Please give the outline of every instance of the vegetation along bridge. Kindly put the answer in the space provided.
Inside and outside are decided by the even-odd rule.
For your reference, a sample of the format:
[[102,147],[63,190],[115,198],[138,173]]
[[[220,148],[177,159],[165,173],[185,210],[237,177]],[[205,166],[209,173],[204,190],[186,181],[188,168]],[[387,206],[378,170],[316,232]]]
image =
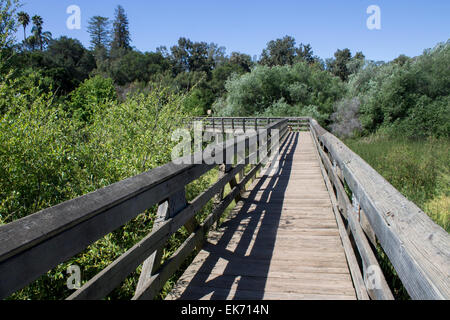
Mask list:
[[[188,259],[192,260],[165,299],[394,299],[382,270],[381,265],[391,264],[412,299],[450,299],[450,235],[414,204],[405,198],[372,168],[334,136],[322,128],[313,118],[202,118],[205,129],[217,133],[230,132],[235,136],[219,145],[224,155],[235,150],[238,143],[246,143],[246,163],[228,164],[182,164],[170,163],[88,194],[47,209],[0,227],[0,298],[5,298],[38,278],[54,267],[81,252],[89,245],[120,227],[154,205],[159,205],[152,232],[74,292],[68,299],[103,299],[141,265],[142,269],[133,299],[152,299]],[[217,166],[221,169],[218,180],[191,201],[186,201],[185,187]],[[162,252],[169,238],[183,226],[191,234],[172,255],[162,261]],[[196,214],[210,201],[214,201],[213,209],[200,222]],[[235,199],[237,205],[227,214],[224,223],[220,218]],[[269,134],[266,140],[258,139],[261,133],[265,128]],[[271,151],[274,141],[279,143],[279,153]],[[248,164],[251,156],[257,156],[256,163]],[[271,129],[279,129],[279,135],[271,135]]]

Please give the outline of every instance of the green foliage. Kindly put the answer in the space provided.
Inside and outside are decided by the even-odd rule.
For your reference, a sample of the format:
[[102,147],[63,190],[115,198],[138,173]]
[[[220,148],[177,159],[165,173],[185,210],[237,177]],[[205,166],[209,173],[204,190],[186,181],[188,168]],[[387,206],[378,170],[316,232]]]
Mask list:
[[169,69],[170,66],[167,60],[159,53],[143,53],[136,51],[124,50],[123,54],[118,58],[110,61],[109,65],[107,65],[104,71],[112,78],[113,78],[116,84],[123,85],[137,81],[144,82],[150,82],[156,74],[160,74]]
[[108,18],[100,16],[91,17],[88,23],[88,33],[90,34],[91,40],[92,49],[97,50],[101,48],[105,49],[108,48],[111,40],[110,37],[110,31],[109,29],[110,23]]
[[201,116],[205,114],[208,107],[208,106],[205,102],[206,99],[203,95],[205,91],[196,88],[192,90],[187,98],[185,99],[184,104],[184,108],[190,115],[197,116]]
[[[430,138],[416,141],[403,138],[395,138],[381,130],[377,134],[362,138],[345,140],[345,143],[405,196],[419,206],[434,222],[443,227],[446,231],[450,233],[450,170],[448,164],[450,160],[450,140]],[[378,260],[388,283],[396,299],[410,299],[389,259],[379,245],[376,252]]]
[[258,115],[275,116],[288,115],[292,116],[315,115],[322,122],[327,119],[333,110],[333,103],[344,95],[344,88],[339,79],[322,70],[317,66],[303,62],[290,66],[277,66],[273,67],[257,66],[249,73],[239,76],[232,77],[226,84],[227,96],[214,104],[215,114],[226,116],[245,116]]
[[312,47],[309,44],[305,45],[301,43],[297,49],[295,45],[296,43],[294,37],[286,36],[281,39],[273,40],[267,43],[267,48],[262,51],[261,58],[259,62],[260,64],[268,66],[275,66],[292,65],[297,62],[304,61],[311,64],[317,61],[319,59],[313,55]]
[[419,138],[429,136],[448,137],[450,130],[450,105],[449,101],[450,87],[450,42],[437,45],[433,50],[426,50],[423,55],[412,59],[401,57],[388,64],[378,65],[371,63],[355,75],[351,76],[348,85],[348,97],[358,97],[361,102],[360,113],[360,120],[366,132],[373,132],[380,128],[389,128],[393,130],[393,134]]
[[11,68],[11,61],[15,53],[12,47],[13,47],[15,40],[15,34],[17,30],[18,24],[16,17],[16,13],[20,5],[18,0],[0,0],[0,78],[9,72]]
[[346,144],[359,155],[406,197],[423,209],[439,224],[448,229],[449,223],[448,218],[450,213],[445,211],[445,207],[441,207],[438,213],[427,211],[427,205],[435,199],[443,196],[450,197],[450,172],[448,164],[450,163],[450,141],[446,139],[439,139],[431,138],[417,141],[400,138],[393,138],[389,135],[380,134],[370,136],[366,138],[346,140]]
[[109,78],[104,78],[101,76],[96,76],[86,80],[75,90],[70,94],[71,100],[69,104],[69,112],[73,114],[73,117],[83,122],[90,122],[95,114],[100,111],[98,108],[103,106],[111,101],[115,101],[117,97],[113,81]]
[[115,11],[115,19],[113,23],[113,40],[111,44],[111,50],[122,49],[129,49],[131,48],[130,44],[131,40],[129,29],[129,24],[127,16],[123,7],[119,5]]
[[0,0],[0,51],[13,45],[15,40],[15,33],[18,26],[18,22],[16,18],[16,13],[19,7],[20,7],[19,0]]
[[[39,72],[34,71],[30,68],[19,71],[11,71],[0,80],[0,115],[3,115],[8,112],[14,114],[21,111],[16,106],[30,106],[37,97],[42,94],[47,94],[51,92],[52,84],[52,79],[44,76]],[[49,95],[47,95],[50,101],[54,98]]]
[[89,77],[89,75],[95,67],[95,59],[92,53],[84,48],[82,44],[77,40],[63,36],[58,39],[53,39],[46,50],[42,52],[38,51],[24,53],[19,64],[23,64],[28,65],[39,71],[45,76],[53,79],[53,89],[60,95],[68,94],[80,85],[79,84]]
[[[80,126],[52,98],[52,93],[44,93],[38,88],[32,87],[18,95],[4,83],[0,83],[0,97],[13,105],[0,118],[0,224],[5,224],[30,214],[164,164],[170,161],[171,151],[174,144],[167,133],[180,126],[184,114],[181,106],[185,97],[173,94],[170,90],[155,87],[150,93],[131,95],[122,104],[110,98],[112,81],[96,77],[86,81],[72,96],[73,103],[97,101],[99,106],[91,117],[91,122]],[[125,226],[101,239],[81,253],[54,269],[26,288],[13,295],[13,299],[61,299],[70,293],[65,285],[66,276],[65,269],[70,264],[80,264],[83,274],[83,280],[88,280],[133,245],[151,230],[155,212],[154,208],[142,214]],[[126,280],[125,285],[111,294],[110,298],[130,298],[137,275]],[[188,195],[194,197],[196,188],[202,188],[201,180],[188,191]],[[172,244],[181,240],[175,235]]]

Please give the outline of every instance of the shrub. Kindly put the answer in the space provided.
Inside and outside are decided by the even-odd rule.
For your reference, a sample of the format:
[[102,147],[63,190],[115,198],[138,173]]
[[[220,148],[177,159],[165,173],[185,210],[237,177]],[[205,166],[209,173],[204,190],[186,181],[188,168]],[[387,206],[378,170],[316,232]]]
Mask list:
[[335,104],[335,112],[332,114],[331,119],[332,123],[330,127],[333,133],[341,137],[346,138],[351,136],[358,132],[362,129],[361,123],[358,117],[360,105],[360,102],[358,98],[354,98],[350,100],[346,99],[341,100]]
[[[107,98],[91,117],[91,122],[81,127],[60,107],[52,101],[50,94],[44,94],[32,87],[21,98],[6,97],[12,104],[10,109],[0,117],[0,224],[5,224],[33,213],[166,163],[170,160],[173,143],[167,133],[179,126],[184,115],[181,107],[184,96],[175,95],[163,88],[154,88],[151,93],[132,95],[122,104]],[[81,253],[56,267],[25,288],[12,295],[11,299],[59,299],[67,297],[71,293],[65,286],[67,265],[75,264],[81,267],[83,280],[88,280],[137,242],[151,230],[155,212],[154,208],[143,213],[124,226],[94,243]],[[110,298],[131,298],[137,278],[135,273],[127,279],[122,286],[111,294]],[[169,248],[175,247],[183,238],[183,231],[174,236],[169,242]],[[201,179],[189,187],[188,196],[193,196],[192,192],[205,185]],[[83,89],[89,97],[89,88],[99,88],[91,83],[104,82],[96,79],[90,81]],[[0,82],[0,91],[4,90],[4,84]],[[90,99],[99,98],[94,94]],[[14,94],[10,92],[3,95]]]
[[340,80],[317,66],[302,62],[291,66],[276,66],[272,67],[262,66],[255,67],[251,72],[241,76],[235,75],[228,80],[225,86],[227,91],[226,98],[217,100],[213,107],[215,113],[219,115],[248,116],[255,115],[278,116],[299,116],[314,113],[327,119],[333,110],[333,103],[342,97],[344,93],[344,87]]
[[94,114],[100,107],[109,102],[117,100],[117,96],[112,79],[99,76],[94,77],[86,80],[75,90],[70,95],[69,110],[75,118],[85,122],[90,122]]

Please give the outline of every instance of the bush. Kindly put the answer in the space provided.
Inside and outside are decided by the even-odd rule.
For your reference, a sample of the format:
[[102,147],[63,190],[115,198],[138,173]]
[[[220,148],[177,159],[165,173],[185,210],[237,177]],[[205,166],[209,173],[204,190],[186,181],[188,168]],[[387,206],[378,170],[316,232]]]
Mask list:
[[331,119],[332,123],[330,127],[331,127],[332,132],[340,137],[345,138],[352,136],[356,133],[360,132],[362,128],[361,123],[358,118],[360,105],[360,102],[358,98],[353,98],[352,100],[344,99],[335,104],[335,112],[332,114]]
[[213,107],[215,114],[223,116],[250,116],[254,115],[277,116],[300,116],[314,114],[321,119],[327,119],[333,110],[333,103],[342,97],[344,93],[344,88],[341,81],[327,72],[322,70],[317,66],[303,62],[290,66],[277,66],[273,67],[257,66],[251,72],[241,76],[235,75],[228,80],[225,86],[227,91],[226,98],[217,100]]
[[[0,83],[0,89],[4,98],[12,103],[11,108],[0,117],[0,226],[43,209],[87,193],[168,162],[171,156],[172,142],[168,133],[180,125],[184,115],[181,107],[184,97],[173,94],[165,88],[154,88],[151,93],[131,95],[123,104],[107,98],[91,117],[91,122],[80,127],[61,106],[53,102],[51,94],[44,94],[32,87],[16,98],[12,91],[6,92],[4,83]],[[10,299],[59,299],[67,297],[71,293],[65,285],[67,266],[73,264],[81,266],[83,280],[88,280],[113,261],[143,237],[151,230],[155,212],[154,208],[143,213],[124,226],[94,243],[81,253],[58,266],[25,288],[12,295]],[[128,298],[132,296],[137,278],[135,273],[124,281],[123,286],[111,293],[110,298]],[[93,84],[110,82],[92,78],[83,88],[87,100],[99,98],[96,94],[89,96],[91,88],[104,88]],[[201,189],[205,182],[201,179],[188,187],[188,196],[193,196],[193,190]],[[183,238],[183,230],[169,240],[169,249],[177,245]]]
[[450,112],[450,68],[450,41],[437,45],[433,50],[426,50],[423,55],[412,59],[400,58],[390,63],[381,65],[369,64],[358,73],[349,79],[347,98],[359,98],[361,103],[360,110],[360,120],[365,132],[374,132],[380,128],[390,127],[396,135],[401,135],[413,137],[437,136],[435,137],[449,136],[450,128],[449,116]]
[[116,101],[117,97],[113,82],[113,80],[109,78],[105,78],[101,76],[96,76],[86,80],[76,89],[70,95],[71,100],[69,104],[69,110],[73,115],[73,117],[84,122],[90,122],[95,112],[100,110],[97,109],[111,101]]

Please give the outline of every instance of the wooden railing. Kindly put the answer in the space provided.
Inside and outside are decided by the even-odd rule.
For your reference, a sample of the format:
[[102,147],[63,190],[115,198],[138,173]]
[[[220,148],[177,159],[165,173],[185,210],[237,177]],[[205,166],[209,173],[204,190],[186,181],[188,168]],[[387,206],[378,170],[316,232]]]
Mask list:
[[267,125],[272,122],[287,119],[288,121],[288,126],[291,131],[309,130],[309,117],[292,117],[288,118],[274,117],[195,117],[192,119],[186,119],[186,124],[191,125],[193,121],[201,121],[205,128],[218,131],[231,132],[235,130],[241,130],[246,131],[246,130],[259,128]]
[[[214,118],[208,117],[191,120],[202,120],[205,129],[223,133],[231,130],[237,136],[224,142],[218,148],[227,160],[227,154],[236,154],[238,145],[244,143],[247,150],[257,150],[246,155],[244,163],[220,165],[221,173],[217,182],[188,203],[185,197],[185,186],[217,166],[207,159],[201,164],[176,164],[172,162],[144,173],[0,227],[0,298],[4,298],[27,285],[49,270],[72,257],[105,235],[115,230],[157,203],[158,213],[152,232],[71,295],[68,299],[100,299],[106,296],[142,264],[142,271],[133,299],[152,299],[192,252],[200,247],[208,230],[220,217],[233,200],[237,198],[270,155],[273,138],[282,144],[289,131],[310,130],[316,145],[322,171],[330,196],[355,289],[358,299],[393,299],[393,295],[381,271],[375,250],[378,245],[383,249],[412,299],[450,299],[450,236],[413,203],[404,197],[372,168],[338,139],[319,125],[316,120],[308,118]],[[161,264],[161,252],[170,236],[184,225],[191,234],[171,257]],[[194,216],[214,197],[216,202],[213,210],[199,226]],[[241,173],[254,155],[258,161],[245,176]],[[221,196],[226,184],[230,184],[231,190],[225,197]],[[260,141],[262,127],[268,134],[267,140]],[[271,129],[279,129],[279,136],[270,137]],[[237,174],[244,176],[238,182]],[[195,153],[189,159],[196,159]],[[349,198],[346,188],[351,191]],[[247,133],[239,136],[239,131]]]
[[[392,295],[383,275],[372,273],[379,269],[379,264],[372,249],[379,244],[386,254],[408,293],[412,299],[450,299],[450,236],[445,230],[435,223],[419,208],[407,199],[378,173],[336,137],[322,128],[313,118],[310,122],[311,132],[317,142],[318,150],[324,168],[331,187],[335,207],[347,222],[347,226],[362,262],[364,281],[369,296],[374,299],[393,299]],[[352,194],[352,203],[345,192],[344,185],[348,186]],[[355,289],[362,291],[361,282],[354,279]],[[371,286],[370,280],[376,280],[376,286]]]
[[[244,160],[234,165],[221,165],[222,173],[219,180],[189,203],[185,200],[185,186],[217,166],[214,162],[204,158],[202,164],[192,164],[194,160],[203,155],[193,154],[184,159],[188,164],[176,164],[172,162],[139,175],[116,183],[104,188],[44,210],[0,227],[0,298],[5,298],[35,280],[43,274],[82,251],[88,246],[104,236],[122,226],[146,210],[158,204],[157,218],[151,232],[125,253],[73,293],[68,299],[100,299],[105,297],[142,264],[142,270],[134,299],[153,298],[194,249],[200,246],[208,230],[220,217],[233,200],[237,198],[244,189],[247,182],[254,177],[268,158],[274,156],[272,148],[285,139],[289,130],[287,119],[273,120],[256,129],[265,129],[266,135],[262,131],[246,130],[246,135],[239,135],[216,145],[216,150],[211,157],[219,151],[223,154],[224,163],[230,154],[236,155],[239,146],[244,144],[246,150],[257,150],[246,156]],[[170,236],[184,226],[191,234],[187,239],[170,258],[161,265],[161,252]],[[213,210],[199,226],[196,221],[195,216],[207,203],[223,190],[228,182],[231,187],[230,194],[219,198]],[[257,163],[253,162],[251,170],[238,182],[236,175],[242,174],[251,157],[256,157]],[[272,130],[278,130],[279,134],[271,136]]]

